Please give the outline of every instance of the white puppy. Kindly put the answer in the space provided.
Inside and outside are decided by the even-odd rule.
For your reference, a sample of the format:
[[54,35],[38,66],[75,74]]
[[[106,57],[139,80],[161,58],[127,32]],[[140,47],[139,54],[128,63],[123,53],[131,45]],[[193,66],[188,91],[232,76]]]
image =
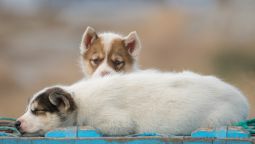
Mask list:
[[228,84],[213,76],[202,76],[191,72],[173,73],[164,73],[153,71],[141,71],[123,75],[120,74],[101,78],[96,78],[78,82],[70,86],[55,86],[46,88],[33,96],[29,103],[26,113],[18,119],[17,126],[22,131],[28,133],[44,133],[57,127],[77,125],[85,125],[92,126],[104,135],[116,136],[147,132],[152,132],[164,134],[186,135],[201,127],[217,127],[227,125],[243,120],[247,118],[249,106],[246,99],[238,89]]

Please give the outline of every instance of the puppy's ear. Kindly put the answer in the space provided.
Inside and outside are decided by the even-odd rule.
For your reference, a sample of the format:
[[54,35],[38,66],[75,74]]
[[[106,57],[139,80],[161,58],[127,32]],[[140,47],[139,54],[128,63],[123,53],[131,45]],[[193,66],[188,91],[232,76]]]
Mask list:
[[93,28],[89,26],[88,26],[84,33],[82,37],[81,45],[80,48],[81,54],[85,53],[90,47],[95,40],[98,39],[98,36],[94,28]]
[[134,31],[130,33],[124,38],[124,43],[126,48],[127,48],[128,51],[131,56],[135,57],[139,56],[141,49],[141,45],[140,40],[136,31]]
[[70,105],[74,105],[73,99],[72,99],[71,95],[67,92],[60,88],[53,88],[51,92],[49,94],[49,101],[54,105],[61,111],[66,111],[71,110],[69,109],[73,106]]

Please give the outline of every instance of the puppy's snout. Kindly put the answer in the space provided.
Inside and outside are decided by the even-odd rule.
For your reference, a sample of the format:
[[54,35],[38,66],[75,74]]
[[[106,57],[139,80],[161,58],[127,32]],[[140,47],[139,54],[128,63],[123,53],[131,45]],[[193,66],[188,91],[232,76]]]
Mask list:
[[102,77],[110,74],[111,73],[107,71],[103,71],[102,73],[101,71],[101,75]]
[[17,129],[20,129],[21,125],[21,121],[17,120],[15,123],[16,124],[14,124]]

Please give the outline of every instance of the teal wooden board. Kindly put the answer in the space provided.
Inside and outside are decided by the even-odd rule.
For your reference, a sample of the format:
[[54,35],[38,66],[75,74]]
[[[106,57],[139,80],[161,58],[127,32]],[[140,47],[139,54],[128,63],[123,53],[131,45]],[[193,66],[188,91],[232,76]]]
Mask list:
[[104,139],[91,140],[93,141],[86,139],[81,139],[76,141],[77,143],[75,144],[85,144],[83,143],[90,144],[124,144],[122,143],[129,144],[182,144],[182,140],[180,139],[179,141],[175,140],[166,139],[158,138],[148,138],[138,139],[140,138],[134,139],[128,139],[120,138],[118,139],[110,139],[102,140]]
[[213,144],[226,144],[226,143],[225,139],[215,139],[213,142]]
[[227,140],[225,144],[252,144],[254,143],[250,140],[245,141],[235,140],[228,140],[228,142]]
[[206,139],[200,138],[187,138],[183,140],[183,144],[213,144],[213,139],[207,138]]
[[4,137],[0,138],[0,143],[3,144],[85,144],[83,143],[90,144],[252,144],[252,139],[224,139],[204,138],[180,137],[161,137],[155,136],[157,137],[119,137],[89,138],[53,138],[33,137],[34,138],[28,137],[14,138],[8,137]]
[[102,137],[102,135],[101,135],[95,131],[94,130],[90,130],[84,131],[85,130],[80,130],[78,131],[77,132],[77,137]]
[[182,144],[182,137],[178,138],[171,138],[153,137],[133,138],[114,137],[110,137],[106,138],[73,138],[69,139],[63,138],[4,138],[0,139],[0,142],[1,140],[3,144],[85,144],[83,143],[90,144],[123,144],[121,143],[130,144]]
[[86,137],[102,137],[102,135],[98,133],[93,129],[85,127],[80,127],[76,126],[78,127],[70,127],[64,128],[60,128],[50,131],[45,134],[45,137],[60,138],[69,138]]
[[145,133],[132,135],[124,137],[103,137],[98,133],[94,129],[85,127],[69,127],[67,128],[61,128],[53,130],[45,134],[45,137],[0,137],[0,144],[80,144],[84,143],[91,144],[123,144],[121,143],[130,144],[155,144],[153,143],[162,144],[252,144],[252,138],[249,138],[249,133],[237,127],[223,127],[214,129],[208,128],[199,129],[193,132],[191,136],[180,136],[162,135],[154,133]]
[[214,129],[206,128],[202,128],[204,129],[199,129],[195,131],[192,132],[191,137],[198,138],[202,137],[205,138],[214,138],[215,136],[215,130]]
[[0,132],[0,137],[7,136],[8,136],[8,134],[3,132]]
[[55,137],[59,138],[63,137],[70,138],[76,138],[77,136],[77,128],[75,127],[71,128],[68,128],[60,130],[54,130],[46,133],[45,136],[46,137],[53,137],[57,138]]
[[215,131],[215,137],[218,138],[226,138],[227,136],[227,127],[219,127],[221,128],[216,128]]
[[[22,142],[22,140],[18,139],[2,139],[2,143],[5,144],[18,144],[18,140],[20,140],[20,142]],[[26,144],[26,142],[24,142],[22,143],[20,144]],[[27,142],[28,142],[28,141],[27,140]]]
[[227,136],[225,137],[232,138],[246,138],[250,137],[250,135],[248,131],[244,130],[239,127],[237,127],[229,126],[228,129]]
[[228,126],[230,127],[226,127],[214,128],[201,128],[193,132],[192,131],[191,137],[198,138],[249,138],[250,136],[249,132],[245,130],[240,127],[236,127]]
[[253,144],[252,139],[215,139],[213,142],[213,144]]

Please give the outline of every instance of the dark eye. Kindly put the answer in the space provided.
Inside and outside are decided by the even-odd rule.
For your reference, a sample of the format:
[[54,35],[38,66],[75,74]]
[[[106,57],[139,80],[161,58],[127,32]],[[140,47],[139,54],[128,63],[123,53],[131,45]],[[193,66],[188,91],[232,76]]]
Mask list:
[[124,61],[115,60],[114,62],[113,60],[113,64],[116,66],[122,66],[124,63]]
[[31,112],[34,114],[36,114],[38,110],[36,109],[32,110],[31,108]]
[[97,59],[92,59],[89,61],[93,64],[91,65],[99,65],[101,61],[99,58],[95,58]]

